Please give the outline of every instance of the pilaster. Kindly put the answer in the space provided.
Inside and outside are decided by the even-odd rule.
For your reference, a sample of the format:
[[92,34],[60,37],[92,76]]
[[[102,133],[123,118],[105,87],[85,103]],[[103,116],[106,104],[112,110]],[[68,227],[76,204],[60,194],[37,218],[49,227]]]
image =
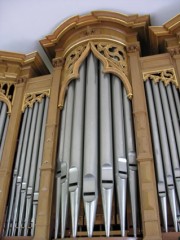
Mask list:
[[168,52],[169,52],[173,60],[174,66],[175,64],[175,68],[177,71],[177,75],[178,73],[177,80],[180,88],[180,47],[178,46],[175,47],[170,47],[168,48]]
[[161,236],[160,220],[159,215],[158,203],[156,186],[154,165],[153,158],[152,147],[150,133],[149,123],[145,96],[144,87],[142,79],[142,72],[140,66],[139,54],[139,50],[137,45],[132,45],[127,47],[128,54],[129,58],[129,66],[132,84],[133,94],[132,102],[134,119],[135,135],[136,146],[138,166],[139,184],[140,195],[141,209],[142,220],[143,234],[143,239],[148,240],[158,240],[162,239]]
[[44,147],[41,171],[40,186],[39,193],[38,208],[37,213],[35,233],[34,240],[49,240],[51,221],[51,213],[53,193],[54,178],[55,170],[56,145],[57,139],[57,135],[58,103],[58,99],[60,86],[61,72],[63,64],[63,58],[56,58],[53,62],[54,69],[52,82],[50,99],[49,104],[45,133]]
[[6,138],[4,146],[3,153],[0,165],[0,232],[2,233],[6,208],[8,195],[10,186],[11,176],[14,158],[16,148],[19,129],[21,117],[21,113],[22,103],[25,85],[25,82],[26,78],[20,78],[22,79],[18,79],[16,86],[16,90],[14,98],[14,102],[15,104],[13,105],[9,123],[7,131]]

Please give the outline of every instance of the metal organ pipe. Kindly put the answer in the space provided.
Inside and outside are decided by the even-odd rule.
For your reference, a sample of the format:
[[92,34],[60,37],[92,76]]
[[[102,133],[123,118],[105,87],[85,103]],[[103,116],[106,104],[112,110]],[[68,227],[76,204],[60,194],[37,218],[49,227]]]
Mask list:
[[100,186],[101,184],[101,190],[103,207],[105,227],[106,234],[107,238],[110,234],[111,214],[112,207],[113,191],[113,158],[112,135],[112,121],[111,100],[110,75],[108,74],[104,74],[102,71],[102,64],[100,64],[100,80],[99,78],[100,86],[99,88],[100,92],[100,112],[99,110],[100,116],[100,165],[101,181]]
[[115,169],[115,171],[117,192],[118,198],[119,214],[121,226],[121,235],[125,237],[125,233],[126,205],[127,181],[127,162],[125,150],[125,144],[124,123],[123,102],[123,90],[121,81],[116,76],[112,76],[112,94],[113,124],[114,146]]
[[[20,236],[24,234],[24,236],[31,235],[31,237],[34,233],[34,225],[36,217],[36,211],[37,207],[39,186],[40,174],[40,164],[41,166],[44,138],[45,124],[47,115],[48,103],[48,98],[42,100],[42,102],[35,102],[32,108],[26,108],[24,113],[18,146],[13,177],[12,190],[11,188],[10,199],[7,214],[7,222],[5,228],[5,236]],[[31,223],[31,228],[29,232],[30,223]]]
[[6,103],[2,103],[2,106],[0,116],[0,145],[2,140],[4,129],[4,128],[7,116],[7,107]]
[[[129,179],[134,235],[136,237],[137,225],[137,170],[134,137],[133,132],[132,115],[130,102],[127,98],[126,92],[119,78],[108,74],[104,74],[101,65],[91,52],[87,58],[86,65],[84,62],[80,68],[80,78],[70,84],[65,102],[59,135],[60,139],[58,147],[57,160],[56,193],[55,240],[58,236],[59,230],[60,214],[61,216],[61,238],[65,237],[68,197],[68,189],[69,187],[72,225],[72,236],[76,238],[78,225],[79,209],[82,190],[88,237],[92,237],[95,220],[98,197],[98,188],[100,185],[102,198],[104,217],[106,236],[110,235],[112,205],[114,189],[114,171],[115,173],[116,183],[121,231],[122,236],[125,236],[126,210],[127,180],[129,174]],[[100,179],[98,176],[100,172]]]
[[27,190],[27,186],[29,178],[29,173],[30,169],[31,159],[33,147],[35,131],[36,122],[37,120],[38,106],[38,102],[35,102],[34,106],[33,107],[32,122],[31,120],[30,132],[28,142],[28,144],[26,156],[25,165],[23,173],[23,179],[21,189],[20,199],[19,206],[19,213],[18,232],[18,236],[21,236],[22,228],[22,223],[25,207],[25,202]]
[[63,160],[64,141],[65,126],[66,118],[67,105],[67,101],[65,101],[63,110],[62,111],[61,120],[61,124],[59,134],[59,142],[57,158],[57,162],[56,179],[56,205],[55,222],[55,239],[57,239],[59,230],[60,216],[61,191],[61,163]]
[[161,207],[162,211],[164,226],[166,232],[168,231],[167,214],[167,196],[166,191],[165,178],[163,168],[163,162],[162,158],[160,142],[159,135],[158,127],[157,122],[155,109],[153,97],[152,92],[151,85],[149,80],[148,79],[145,83],[146,92],[147,96],[147,101],[148,105],[149,113],[151,128],[153,142],[153,146],[154,152],[155,161],[157,176],[157,181],[158,193],[160,200]]
[[152,82],[153,97],[154,97],[156,111],[157,117],[158,126],[160,137],[161,146],[163,159],[164,161],[164,165],[166,178],[166,182],[168,191],[168,195],[170,204],[171,211],[172,213],[175,230],[176,231],[178,231],[177,224],[177,219],[176,200],[176,196],[174,182],[173,175],[170,158],[170,154],[169,147],[168,143],[166,130],[163,112],[162,109],[162,105],[159,91],[158,84]]
[[[168,96],[168,100],[170,108],[171,113],[172,121],[174,127],[174,131],[176,142],[176,147],[178,152],[179,158],[180,160],[180,120],[178,123],[178,115],[176,109],[175,103],[172,90],[172,86],[169,84],[170,85],[166,86],[166,91]],[[179,107],[180,109],[180,106]]]
[[21,155],[24,139],[25,132],[27,120],[28,110],[30,109],[26,108],[25,112],[23,117],[21,130],[18,145],[17,152],[15,161],[15,165],[13,173],[13,178],[11,191],[9,204],[8,208],[7,219],[6,223],[5,236],[7,236],[9,235],[9,231],[10,223],[12,219],[12,212],[14,201],[16,186],[17,177],[19,168],[20,161]]
[[35,235],[34,234],[35,226],[36,215],[38,202],[39,191],[40,179],[40,169],[42,161],[43,153],[44,144],[45,128],[47,116],[49,102],[49,98],[47,96],[45,99],[45,103],[43,115],[41,130],[41,134],[40,138],[39,149],[37,163],[36,172],[35,181],[35,185],[33,195],[33,206],[31,222],[31,236]]
[[2,139],[0,143],[0,160],[1,160],[3,149],[5,141],[6,135],[7,130],[9,121],[9,115],[7,115],[6,118],[4,128]]
[[22,181],[24,168],[25,164],[26,155],[28,143],[30,131],[32,112],[32,108],[30,108],[28,112],[27,121],[26,125],[25,134],[23,142],[23,145],[21,155],[20,162],[17,179],[16,186],[15,196],[14,203],[13,224],[12,222],[12,231],[11,235],[14,236],[16,232],[16,227],[18,214],[18,210],[20,195]]
[[25,203],[26,208],[24,220],[24,236],[27,236],[28,232],[28,228],[30,220],[31,209],[32,205],[33,195],[35,180],[35,176],[37,164],[38,154],[40,139],[40,133],[42,125],[42,121],[44,105],[44,100],[43,98],[41,103],[36,103],[39,105],[37,118],[36,121],[35,131],[34,136],[32,153],[31,158],[31,162],[29,172],[29,176],[27,180],[26,200]]
[[67,108],[66,117],[65,132],[64,143],[63,160],[61,163],[61,236],[63,239],[65,235],[66,225],[67,214],[68,200],[68,195],[69,195],[68,191],[69,171],[70,155],[71,147],[71,143],[72,123],[73,110],[74,96],[74,82],[72,82],[69,86],[68,92],[67,95]]
[[180,104],[180,92],[179,94],[176,87],[173,83],[172,86],[172,88],[175,101],[176,105],[177,112],[179,121],[180,124],[180,106],[179,108]]
[[135,144],[133,128],[133,123],[132,114],[131,103],[129,99],[127,98],[127,94],[125,89],[123,86],[123,98],[124,112],[125,130],[126,148],[128,163],[128,175],[129,181],[130,197],[132,212],[132,217],[134,236],[138,235],[137,234],[137,218],[138,206],[138,202],[137,195],[138,197],[137,188],[137,183],[138,185],[137,176],[137,164],[136,159]]
[[80,199],[82,191],[82,172],[83,146],[84,124],[84,110],[85,88],[85,63],[83,63],[80,68],[80,78],[75,81],[75,87],[74,106],[73,119],[72,132],[71,153],[71,157],[69,173],[69,182],[70,202],[71,206],[72,226],[72,233],[73,237],[76,237],[77,231],[78,221],[79,211]]
[[88,236],[91,237],[93,233],[93,230],[96,212],[98,196],[98,167],[97,169],[98,161],[98,85],[97,64],[97,60],[91,52],[87,59],[87,63],[88,69],[87,67],[86,89],[85,112],[85,122],[84,145],[84,158],[83,181],[83,196],[84,204],[86,219]]
[[178,202],[180,206],[180,164],[177,151],[176,148],[176,144],[174,132],[171,115],[170,113],[169,104],[167,99],[166,88],[162,82],[159,82],[160,87],[160,91],[162,100],[162,105],[164,113],[166,126],[167,130],[168,139],[170,144],[169,143],[169,147],[171,155],[173,169],[175,180],[177,192],[178,198]]

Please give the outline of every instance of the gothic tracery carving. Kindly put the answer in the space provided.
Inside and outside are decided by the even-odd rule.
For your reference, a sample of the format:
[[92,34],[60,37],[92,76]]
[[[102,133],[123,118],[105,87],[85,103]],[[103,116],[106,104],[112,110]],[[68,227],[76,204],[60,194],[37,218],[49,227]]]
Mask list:
[[72,79],[77,79],[79,76],[79,68],[84,59],[86,58],[90,50],[94,53],[94,54],[103,64],[103,71],[106,73],[112,73],[116,75],[123,81],[125,88],[126,89],[128,98],[132,99],[132,89],[128,79],[127,58],[125,47],[119,44],[113,42],[107,41],[99,41],[95,40],[97,41],[93,41],[86,43],[80,45],[71,51],[67,56],[65,62],[64,72],[63,77],[59,102],[59,106],[63,108],[65,92],[69,83]]
[[11,110],[13,102],[15,90],[15,82],[12,82],[0,81],[0,99],[6,103],[8,107],[8,112],[11,113]]
[[98,42],[96,43],[92,43],[92,44],[96,49],[99,53],[100,54],[105,58],[108,63],[109,67],[114,67],[122,70],[122,71],[127,77],[127,59],[125,50],[123,46],[114,43],[102,42]]
[[151,72],[143,73],[143,77],[144,81],[148,80],[149,79],[155,82],[156,83],[160,81],[162,81],[165,85],[166,86],[170,83],[174,84],[177,88],[178,86],[179,88],[177,79],[175,73],[175,72],[173,68],[169,69],[160,70],[155,72]]
[[39,92],[29,93],[27,93],[25,94],[22,108],[22,112],[24,112],[26,107],[28,107],[32,108],[34,103],[37,101],[40,102],[42,101],[43,97],[47,96],[48,98],[50,95],[50,89],[47,89],[47,90]]

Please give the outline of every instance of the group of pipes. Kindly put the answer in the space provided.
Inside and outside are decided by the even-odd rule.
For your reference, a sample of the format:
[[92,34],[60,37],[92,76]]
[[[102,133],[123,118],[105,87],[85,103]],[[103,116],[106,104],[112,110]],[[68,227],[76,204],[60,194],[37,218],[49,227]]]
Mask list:
[[1,101],[0,102],[0,159],[1,161],[3,149],[6,135],[7,130],[9,121],[9,117],[8,110],[6,103],[5,103]]
[[83,198],[87,229],[87,234],[90,238],[93,234],[93,229],[96,216],[96,211],[99,193],[99,185],[101,191],[103,210],[106,237],[110,236],[112,204],[114,192],[114,188],[116,188],[119,213],[121,235],[125,237],[126,223],[126,213],[127,189],[129,184],[130,199],[132,211],[132,217],[134,236],[137,234],[137,211],[138,207],[137,192],[137,168],[131,106],[131,103],[127,96],[125,89],[119,78],[110,74],[104,74],[102,64],[90,53],[85,61],[80,68],[80,78],[70,83],[61,117],[57,158],[56,193],[55,240],[60,236],[64,239],[66,232],[66,226],[68,211],[68,205],[70,202],[72,232],[72,236],[76,237],[77,233],[80,203],[81,198]]
[[171,84],[165,86],[163,82],[155,83],[148,79],[145,83],[146,94],[148,106],[151,129],[152,139],[154,152],[156,172],[157,185],[159,198],[165,231],[168,232],[168,206],[167,202],[169,202],[169,206],[173,221],[175,232],[180,231],[180,96],[178,90],[175,85]]
[[32,108],[27,107],[23,115],[19,135],[12,179],[11,187],[9,195],[9,199],[6,214],[4,233],[5,236],[32,236],[34,235],[36,216],[38,201],[39,190],[40,176],[40,168],[42,159],[44,139],[45,126],[47,114],[49,98],[43,98],[41,102],[35,102]]

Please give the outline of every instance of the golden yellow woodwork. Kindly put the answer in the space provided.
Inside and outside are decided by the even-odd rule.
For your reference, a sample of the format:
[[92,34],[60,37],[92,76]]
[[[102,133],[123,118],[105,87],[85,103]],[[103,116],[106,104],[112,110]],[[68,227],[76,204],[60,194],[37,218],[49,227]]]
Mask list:
[[125,87],[127,94],[128,98],[132,98],[133,92],[132,94],[132,89],[130,83],[128,79],[127,58],[126,50],[124,46],[107,40],[102,42],[97,40],[92,41],[79,45],[74,49],[69,52],[65,57],[66,59],[64,67],[63,77],[61,87],[59,102],[59,107],[62,108],[64,104],[64,99],[66,90],[70,81],[79,77],[79,68],[81,64],[86,58],[91,50],[97,58],[103,63],[103,72],[108,73],[112,73],[118,76],[122,81]]
[[[41,44],[53,65],[53,72],[50,74],[38,53],[23,54],[0,51],[0,100],[6,103],[8,107],[8,113],[11,113],[9,124],[0,167],[0,229],[2,234],[3,229],[5,212],[7,204],[8,190],[10,186],[13,164],[22,112],[28,107],[32,107],[35,101],[41,102],[44,96],[49,97],[49,106],[46,127],[41,173],[39,196],[39,202],[34,240],[49,240],[52,229],[54,180],[56,169],[56,154],[58,130],[59,123],[61,119],[61,109],[63,108],[65,95],[70,81],[79,78],[79,69],[82,63],[88,55],[90,51],[103,63],[103,72],[115,74],[123,82],[128,98],[132,100],[138,168],[141,211],[144,240],[161,239],[163,234],[169,236],[168,233],[162,233],[160,222],[155,176],[154,163],[147,108],[143,81],[149,79],[155,82],[162,81],[166,86],[170,83],[174,84],[178,89],[180,86],[180,14],[173,18],[162,26],[150,26],[149,15],[140,16],[136,14],[128,16],[118,13],[107,11],[94,11],[89,14],[82,16],[74,16],[64,22],[57,27],[54,32],[40,41]],[[19,239],[17,236],[12,239]]]
[[43,98],[43,97],[47,96],[48,98],[50,95],[50,89],[45,90],[43,92],[43,90],[38,92],[26,93],[24,96],[22,108],[22,112],[24,112],[26,107],[28,107],[32,108],[34,103],[37,101],[37,102],[41,102]]
[[154,81],[156,83],[160,81],[162,81],[164,84],[166,86],[171,83],[175,85],[178,89],[179,87],[177,79],[175,72],[176,71],[172,68],[169,69],[165,69],[157,71],[148,72],[144,72],[143,75],[143,80],[145,81],[149,79],[150,80]]

